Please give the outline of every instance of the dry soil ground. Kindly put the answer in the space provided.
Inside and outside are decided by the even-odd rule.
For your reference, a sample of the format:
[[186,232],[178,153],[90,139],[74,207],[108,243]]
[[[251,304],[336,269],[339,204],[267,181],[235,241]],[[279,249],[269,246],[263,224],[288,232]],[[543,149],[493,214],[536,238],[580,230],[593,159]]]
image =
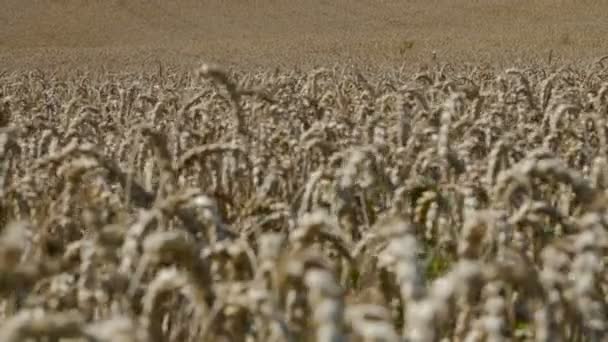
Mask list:
[[369,65],[408,64],[425,61],[435,49],[439,58],[451,61],[482,61],[512,63],[519,60],[546,59],[552,49],[555,57],[568,60],[596,58],[608,54],[608,0],[565,0],[416,0],[196,0],[2,0],[0,8],[0,69],[43,67],[103,66],[110,68],[150,66],[156,58],[167,64],[188,65],[204,60],[244,66],[307,65],[351,62]]

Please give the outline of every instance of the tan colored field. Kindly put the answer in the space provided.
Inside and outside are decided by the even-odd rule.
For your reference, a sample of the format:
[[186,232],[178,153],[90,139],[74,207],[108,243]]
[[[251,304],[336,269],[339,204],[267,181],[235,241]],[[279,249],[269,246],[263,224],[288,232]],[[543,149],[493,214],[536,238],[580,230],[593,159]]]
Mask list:
[[203,60],[250,66],[303,65],[354,62],[378,65],[418,62],[429,56],[434,49],[442,59],[453,61],[485,61],[514,63],[519,57],[524,61],[536,58],[546,58],[552,48],[556,55],[566,59],[591,58],[608,53],[608,26],[605,15],[608,11],[608,2],[595,0],[570,1],[426,0],[344,0],[324,1],[258,0],[240,1],[180,0],[174,1],[114,0],[106,1],[84,0],[4,0],[0,14],[0,68],[37,66],[96,65],[138,67],[154,58],[170,64],[189,65]]
[[607,3],[603,1],[342,1],[167,1],[1,0],[0,5],[0,342],[507,342],[608,342],[608,45]]

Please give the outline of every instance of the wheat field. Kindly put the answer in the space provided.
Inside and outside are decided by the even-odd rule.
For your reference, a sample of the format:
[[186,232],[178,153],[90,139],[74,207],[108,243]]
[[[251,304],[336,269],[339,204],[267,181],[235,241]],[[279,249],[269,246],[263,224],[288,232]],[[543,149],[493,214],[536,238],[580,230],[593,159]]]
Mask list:
[[493,342],[512,341],[608,341],[608,45],[608,23],[603,18],[608,3],[593,1],[338,0],[166,1],[4,0],[0,20],[0,342],[321,341]]

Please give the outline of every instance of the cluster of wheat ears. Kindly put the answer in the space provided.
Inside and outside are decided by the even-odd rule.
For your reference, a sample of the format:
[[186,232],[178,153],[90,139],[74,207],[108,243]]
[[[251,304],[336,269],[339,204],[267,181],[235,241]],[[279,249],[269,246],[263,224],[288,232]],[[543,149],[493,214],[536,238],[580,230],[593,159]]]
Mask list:
[[161,72],[153,74],[73,73],[65,76],[38,71],[0,75],[0,341],[155,341],[508,341],[606,341],[608,337],[608,274],[605,262],[608,251],[608,69],[600,62],[587,67],[541,67],[499,70],[479,66],[456,70],[448,64],[437,64],[415,73],[393,70],[365,76],[351,68],[241,73],[206,64],[193,72]]

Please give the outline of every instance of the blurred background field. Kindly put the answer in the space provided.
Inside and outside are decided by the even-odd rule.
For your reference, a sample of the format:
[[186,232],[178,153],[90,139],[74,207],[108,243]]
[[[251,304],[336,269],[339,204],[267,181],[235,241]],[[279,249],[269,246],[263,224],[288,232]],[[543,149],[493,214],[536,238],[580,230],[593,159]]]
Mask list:
[[563,61],[587,61],[608,53],[608,27],[605,16],[608,11],[608,2],[593,0],[566,1],[430,0],[311,0],[303,1],[281,0],[235,0],[231,1],[207,0],[146,1],[142,0],[4,0],[0,16],[0,69],[27,69],[33,67],[103,66],[107,68],[137,68],[154,65],[150,60],[159,60],[167,65],[184,66],[196,65],[203,60],[238,66],[307,66],[343,62],[371,66],[413,64],[426,61],[435,49],[438,58],[452,62],[485,62],[509,64],[547,59],[552,49],[554,58]]

